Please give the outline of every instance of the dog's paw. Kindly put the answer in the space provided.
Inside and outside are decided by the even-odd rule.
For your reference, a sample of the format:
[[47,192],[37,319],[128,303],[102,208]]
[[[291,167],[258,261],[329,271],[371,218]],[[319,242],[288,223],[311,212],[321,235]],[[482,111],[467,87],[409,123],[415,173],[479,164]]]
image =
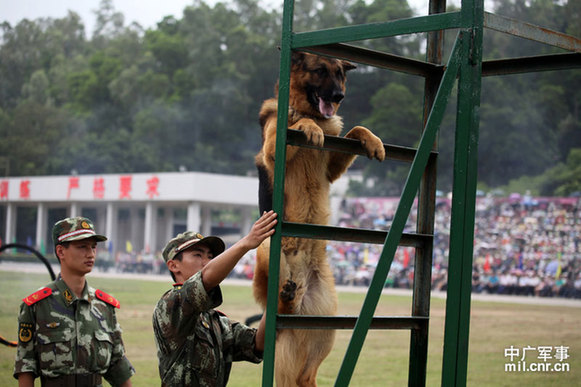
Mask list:
[[297,286],[295,282],[289,279],[283,286],[281,291],[280,294],[281,300],[285,302],[291,301],[295,298]]
[[384,161],[386,154],[384,145],[382,141],[377,136],[373,135],[375,137],[368,141],[362,141],[362,144],[366,150],[368,158],[372,159],[376,159],[380,161]]
[[305,135],[310,143],[316,146],[322,147],[324,143],[324,133],[320,127],[316,126],[309,126],[311,127],[307,127],[304,131]]
[[316,146],[322,147],[324,143],[324,133],[322,129],[312,120],[303,118],[296,123],[292,128],[302,131],[305,135],[308,142]]
[[384,161],[386,153],[384,145],[380,138],[372,133],[371,131],[364,127],[360,126],[357,126],[347,133],[346,137],[360,140],[362,146],[366,152],[368,158],[372,159],[374,158],[380,161]]

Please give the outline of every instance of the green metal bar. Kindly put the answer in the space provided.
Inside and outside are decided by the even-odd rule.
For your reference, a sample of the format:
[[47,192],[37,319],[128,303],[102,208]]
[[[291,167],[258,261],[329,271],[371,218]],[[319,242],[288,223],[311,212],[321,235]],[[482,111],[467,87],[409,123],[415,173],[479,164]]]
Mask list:
[[275,157],[275,166],[273,186],[273,209],[278,215],[279,221],[271,238],[271,244],[269,260],[269,268],[267,292],[267,303],[265,329],[265,346],[263,356],[264,362],[262,380],[262,386],[272,386],[274,377],[274,365],[276,333],[276,317],[278,305],[278,287],[279,281],[282,220],[284,216],[284,185],[286,153],[286,132],[288,125],[288,113],[291,63],[291,45],[294,4],[294,0],[285,0],[283,14],[279,79],[278,107],[277,116],[277,129]]
[[442,380],[442,386],[465,386],[467,375],[470,311],[471,282],[477,173],[478,130],[479,120],[478,112],[480,103],[481,79],[483,19],[483,0],[463,1],[462,8],[467,19],[471,19],[473,29],[464,37],[465,43],[470,50],[465,52],[459,78],[453,190],[448,278],[448,287],[447,291]]
[[507,17],[484,12],[483,16],[484,20],[484,27],[497,31],[534,41],[576,52],[581,52],[581,39],[573,36],[518,20]]
[[[430,313],[430,302],[433,253],[433,242],[415,250],[412,310],[412,316],[428,318]],[[417,223],[417,231],[424,234],[434,235],[434,231],[437,173],[437,160],[430,160],[421,181],[418,198]],[[429,329],[429,324],[425,324],[421,329],[410,331],[410,340],[408,378],[408,387],[426,386],[426,379],[428,355]],[[440,67],[442,63],[442,51],[444,44],[444,30],[428,32],[426,56],[426,61],[434,66]],[[441,81],[442,73],[431,73],[425,77],[424,96],[424,128],[428,118],[429,112],[432,108],[438,87]],[[437,14],[446,12],[446,0],[429,0],[429,14]],[[437,150],[437,141],[435,141],[433,150]]]
[[336,43],[381,38],[399,35],[432,31],[444,29],[462,28],[460,12],[450,12],[446,13],[396,20],[387,22],[341,27],[309,32],[296,33],[293,38],[292,48],[296,49],[301,48]]
[[[362,146],[360,140],[328,135],[324,135],[324,145],[321,147],[308,142],[306,137],[303,131],[288,129],[287,134],[287,144],[320,150],[326,150],[354,154],[367,157],[367,153]],[[417,151],[413,148],[388,144],[383,144],[386,151],[386,159],[407,162],[412,162]],[[437,156],[437,152],[432,152],[430,156],[433,160]]]
[[413,75],[427,77],[433,74],[438,74],[440,77],[443,69],[439,66],[426,62],[386,53],[370,49],[347,44],[337,43],[303,48],[302,50],[317,54],[336,57],[376,67],[400,72]]
[[348,386],[366,336],[386,278],[417,192],[422,175],[426,167],[430,153],[436,137],[437,132],[443,118],[449,97],[455,83],[459,67],[463,32],[460,32],[451,55],[440,86],[424,132],[421,139],[414,161],[411,166],[391,228],[387,236],[384,247],[377,266],[360,314],[336,381],[336,386]]
[[581,68],[581,53],[565,53],[561,54],[557,54],[514,58],[486,61],[482,63],[482,77],[488,76],[503,75],[526,73],[542,71],[546,71],[563,70]]
[[[353,329],[358,318],[354,316],[319,316],[297,315],[279,315],[277,319],[277,328],[282,329]],[[400,317],[392,316],[374,317],[369,329],[393,329],[406,330],[408,329],[413,331],[423,329],[428,323],[430,319],[423,317]]]
[[[329,226],[299,223],[289,222],[283,222],[281,236],[287,236],[303,238],[355,242],[377,244],[384,244],[387,235],[387,231]],[[413,233],[403,233],[400,242],[400,246],[408,246],[420,248],[433,243],[433,235]]]

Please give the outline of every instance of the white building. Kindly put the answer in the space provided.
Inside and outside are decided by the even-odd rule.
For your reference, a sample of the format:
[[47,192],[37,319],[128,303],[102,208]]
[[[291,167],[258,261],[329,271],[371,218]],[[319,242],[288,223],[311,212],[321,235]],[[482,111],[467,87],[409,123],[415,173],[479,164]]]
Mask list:
[[[61,218],[75,216],[86,216],[94,221],[97,231],[108,237],[107,248],[114,254],[131,246],[132,251],[152,253],[160,251],[168,240],[179,232],[187,230],[199,231],[204,235],[216,234],[222,236],[232,231],[238,234],[248,232],[258,214],[258,180],[254,177],[249,177],[192,172],[150,173],[23,177],[0,178],[0,233],[3,243],[17,242],[31,245],[42,251],[53,252],[51,231],[54,223]],[[228,229],[219,224],[212,224],[212,212],[225,210],[234,213],[239,220]]]

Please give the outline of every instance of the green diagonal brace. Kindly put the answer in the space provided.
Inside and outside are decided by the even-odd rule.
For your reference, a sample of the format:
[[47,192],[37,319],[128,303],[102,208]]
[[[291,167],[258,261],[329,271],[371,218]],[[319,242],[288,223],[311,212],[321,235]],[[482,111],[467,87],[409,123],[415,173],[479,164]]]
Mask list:
[[336,386],[348,386],[372,320],[399,241],[401,237],[415,197],[439,128],[443,118],[450,95],[455,83],[464,49],[462,36],[466,32],[460,31],[457,38],[445,71],[424,131],[415,157],[410,169],[391,228],[388,233],[384,247],[354,330],[336,381]]

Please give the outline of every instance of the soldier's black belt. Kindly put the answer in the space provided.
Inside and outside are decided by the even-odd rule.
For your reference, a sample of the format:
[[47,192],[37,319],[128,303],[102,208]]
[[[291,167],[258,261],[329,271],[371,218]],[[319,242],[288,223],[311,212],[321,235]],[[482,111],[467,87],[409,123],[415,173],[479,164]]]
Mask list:
[[72,375],[63,375],[55,378],[41,377],[41,387],[89,387],[100,386],[102,383],[102,378],[100,374],[74,374]]

